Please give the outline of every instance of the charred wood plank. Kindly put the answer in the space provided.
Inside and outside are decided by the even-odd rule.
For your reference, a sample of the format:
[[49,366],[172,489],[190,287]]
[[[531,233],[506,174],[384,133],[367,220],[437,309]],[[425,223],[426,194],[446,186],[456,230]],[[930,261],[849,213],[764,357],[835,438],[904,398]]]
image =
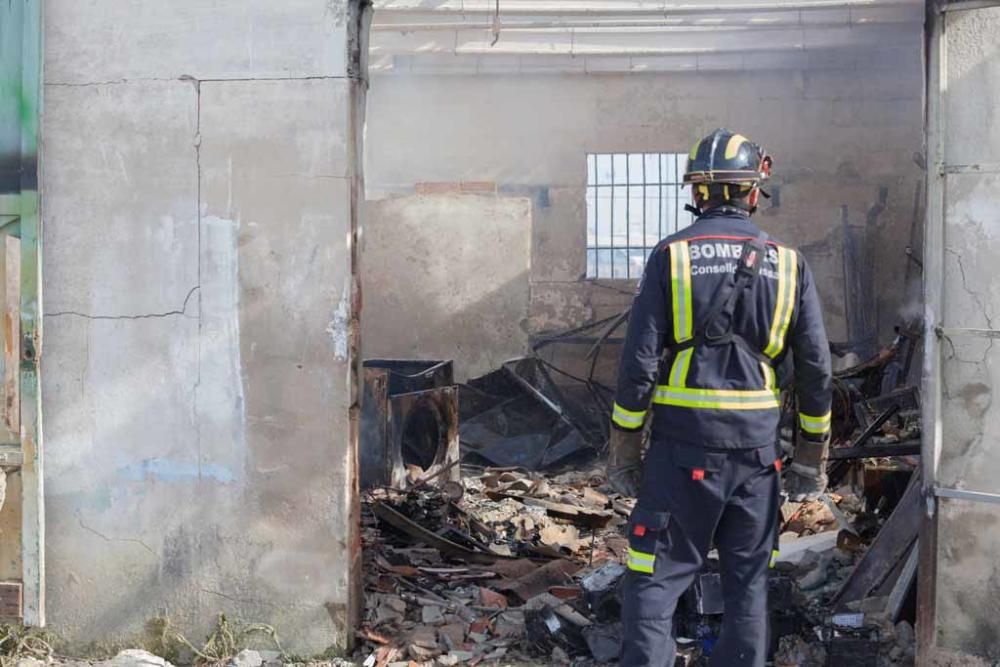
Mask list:
[[909,441],[896,444],[875,445],[841,448],[834,448],[829,451],[829,460],[847,460],[878,457],[909,456],[921,455],[921,446],[919,441]]
[[919,471],[914,471],[903,497],[876,537],[871,546],[850,576],[846,580],[833,601],[836,611],[845,611],[849,603],[859,601],[869,596],[872,591],[880,586],[909,552],[917,537],[921,519],[922,497]]

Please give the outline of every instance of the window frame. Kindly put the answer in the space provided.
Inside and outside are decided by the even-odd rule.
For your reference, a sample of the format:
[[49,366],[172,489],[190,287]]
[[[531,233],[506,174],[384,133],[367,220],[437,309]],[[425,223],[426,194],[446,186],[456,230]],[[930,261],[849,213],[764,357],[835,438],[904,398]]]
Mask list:
[[[662,239],[691,224],[694,218],[684,209],[683,174],[688,155],[680,152],[586,152],[587,173],[585,194],[586,210],[585,279],[589,281],[610,280],[639,280],[652,250]],[[636,189],[641,192],[641,197],[637,199],[642,217],[641,232],[631,218]],[[636,158],[641,166],[642,174],[637,180],[631,172]],[[646,173],[651,159],[656,166],[654,178]],[[616,164],[624,162],[624,181],[616,171]],[[651,204],[655,204],[656,213],[654,221],[648,221]],[[624,211],[615,201],[624,190]],[[624,224],[624,244],[621,238],[621,224]],[[602,172],[601,160],[610,160],[610,167],[606,161]],[[624,251],[624,263],[618,253]],[[602,192],[610,192],[609,196],[602,197]],[[602,215],[610,217],[605,224]],[[624,221],[618,219],[623,213]],[[655,231],[655,238],[649,235]]]

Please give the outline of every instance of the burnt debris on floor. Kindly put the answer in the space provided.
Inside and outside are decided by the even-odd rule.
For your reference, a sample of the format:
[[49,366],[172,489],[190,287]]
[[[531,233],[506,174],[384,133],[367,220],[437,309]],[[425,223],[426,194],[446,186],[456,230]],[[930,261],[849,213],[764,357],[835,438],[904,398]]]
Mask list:
[[[616,661],[621,634],[619,591],[627,547],[624,528],[635,499],[620,497],[607,487],[602,456],[606,447],[609,384],[596,380],[593,363],[588,376],[573,375],[543,359],[537,354],[511,362],[484,376],[455,386],[449,362],[378,361],[366,363],[365,407],[362,426],[363,538],[366,603],[359,639],[366,665],[484,665],[521,660],[553,664],[598,665]],[[783,503],[777,558],[770,582],[771,648],[773,665],[803,667],[908,665],[913,663],[917,537],[920,514],[919,441],[919,392],[906,383],[918,338],[902,333],[870,359],[834,374],[833,436],[827,493],[815,502]],[[706,567],[680,601],[675,618],[679,665],[704,665],[718,636],[724,611],[717,557],[711,552]],[[585,328],[546,339],[588,345],[594,358],[625,319],[618,317],[596,323],[592,337]],[[791,424],[795,406],[786,402],[786,420]]]

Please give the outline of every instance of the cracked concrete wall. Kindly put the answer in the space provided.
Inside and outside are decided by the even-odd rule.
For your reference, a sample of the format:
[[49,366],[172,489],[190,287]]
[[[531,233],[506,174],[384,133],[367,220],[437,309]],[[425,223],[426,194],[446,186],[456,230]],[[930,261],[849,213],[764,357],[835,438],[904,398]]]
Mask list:
[[915,228],[914,197],[924,174],[913,158],[922,148],[922,34],[915,28],[911,47],[865,60],[864,54],[816,63],[814,69],[777,71],[575,75],[380,75],[373,78],[369,99],[366,181],[370,200],[412,194],[415,184],[494,182],[502,195],[531,196],[533,221],[529,331],[533,333],[570,327],[620,311],[631,298],[630,284],[584,281],[586,230],[586,153],[591,152],[687,152],[695,139],[719,125],[738,130],[766,146],[774,154],[781,207],[765,203],[759,221],[772,235],[802,247],[817,274],[831,339],[846,340],[843,266],[843,205],[849,224],[863,230],[869,208],[878,200],[880,185],[888,188],[887,207],[867,234],[867,245],[874,255],[872,287],[882,342],[890,336],[907,299],[919,290],[918,272],[912,270],[911,292],[906,292],[906,249]]
[[53,0],[46,3],[43,215],[45,332],[42,376],[45,420],[48,617],[52,630],[78,650],[93,642],[140,639],[147,619],[165,614],[193,641],[205,636],[218,613],[274,626],[287,649],[308,655],[347,643],[353,550],[354,467],[348,413],[353,398],[349,334],[351,299],[352,82],[348,77],[348,16],[346,0],[231,3]]
[[[1000,533],[1000,506],[942,498],[938,523],[937,640],[941,646],[978,655],[993,661],[1000,660]],[[995,444],[1000,436],[1000,404],[993,400],[1000,378],[997,349],[992,338],[957,336],[942,339],[942,451],[938,480],[940,486],[1000,494],[1000,451]],[[947,176],[944,239],[943,327],[996,329],[1000,318],[1000,276],[996,272],[1000,228],[995,208],[1000,179],[988,166],[984,173],[961,173]],[[950,165],[996,165],[1000,151],[1000,128],[994,120],[1000,104],[1000,8],[949,14],[947,26],[948,44],[947,92],[943,98],[945,162]]]

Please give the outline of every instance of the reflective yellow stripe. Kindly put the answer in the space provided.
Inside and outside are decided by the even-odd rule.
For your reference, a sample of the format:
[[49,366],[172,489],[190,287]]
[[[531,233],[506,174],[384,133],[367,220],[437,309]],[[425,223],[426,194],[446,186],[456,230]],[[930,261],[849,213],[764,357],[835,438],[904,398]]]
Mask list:
[[679,343],[690,339],[693,335],[693,323],[691,285],[691,267],[688,241],[679,241],[670,244],[671,282],[673,329],[675,342]]
[[779,408],[779,393],[774,389],[756,390],[717,390],[658,385],[652,401],[657,404],[692,408],[746,410]]
[[747,140],[744,136],[737,134],[732,135],[727,144],[725,152],[725,159],[732,159],[736,157],[740,148]]
[[780,550],[772,550],[770,559],[768,567],[772,569],[776,567],[777,562],[780,555]]
[[627,429],[633,429],[641,427],[644,422],[646,411],[630,411],[623,408],[616,403],[614,403],[612,417],[613,422]]
[[800,413],[799,418],[801,429],[812,434],[824,434],[830,430],[832,416],[830,411],[825,414],[817,417]]
[[762,361],[760,364],[764,381],[764,389],[775,389],[775,377],[773,368],[769,364]]
[[655,555],[641,552],[629,548],[627,554],[627,567],[632,570],[643,573],[650,574],[654,574]]
[[767,346],[764,351],[767,356],[774,358],[783,351],[785,338],[793,314],[797,279],[797,257],[795,251],[784,247],[777,247],[778,267],[777,296]]
[[686,386],[686,381],[694,348],[687,348],[679,352],[676,356],[673,362],[669,378],[669,384],[672,386],[682,387]]

